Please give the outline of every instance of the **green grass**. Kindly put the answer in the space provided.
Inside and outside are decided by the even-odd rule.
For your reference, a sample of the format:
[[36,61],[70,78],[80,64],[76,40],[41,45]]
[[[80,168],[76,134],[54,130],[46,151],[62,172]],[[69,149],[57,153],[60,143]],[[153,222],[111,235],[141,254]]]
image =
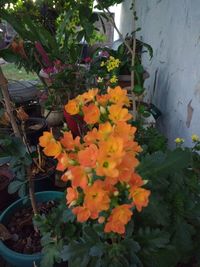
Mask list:
[[15,65],[11,63],[6,63],[8,64],[1,65],[2,70],[4,74],[7,79],[16,80],[34,80],[38,79],[37,75],[34,73],[27,73],[23,68],[19,70]]

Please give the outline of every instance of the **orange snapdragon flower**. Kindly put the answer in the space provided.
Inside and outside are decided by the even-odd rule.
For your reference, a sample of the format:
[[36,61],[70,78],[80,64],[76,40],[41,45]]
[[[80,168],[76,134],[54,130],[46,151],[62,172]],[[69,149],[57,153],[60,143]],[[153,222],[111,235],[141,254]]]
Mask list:
[[125,225],[129,222],[131,218],[133,213],[132,212],[130,209],[131,207],[131,205],[125,204],[121,205],[120,205],[113,209],[107,223],[106,223],[104,231],[107,233],[112,232],[123,234],[125,233]]
[[107,190],[106,192],[105,190],[103,181],[97,180],[96,180],[92,186],[89,186],[85,189],[84,194],[85,192],[84,204],[92,213],[95,212],[100,213],[98,212],[104,211],[109,209],[110,205],[109,206],[110,200]]
[[78,160],[81,165],[85,167],[88,167],[93,168],[97,165],[96,164],[98,153],[98,149],[96,145],[95,144],[91,144],[90,146],[85,149],[78,152]]
[[123,107],[119,105],[112,105],[111,107],[110,105],[109,112],[109,119],[114,123],[116,123],[120,121],[127,121],[132,118],[132,115],[127,111],[129,110],[125,108],[121,108]]
[[84,106],[82,109],[84,116],[84,121],[88,124],[94,124],[98,122],[100,117],[100,113],[99,108],[94,104],[92,103],[87,106]]
[[130,191],[129,198],[132,198],[133,199],[133,203],[136,207],[136,208],[140,213],[142,209],[142,208],[147,206],[149,202],[149,197],[151,192],[150,191],[143,188],[137,187],[139,188],[135,188],[135,186],[134,186],[130,188]]
[[118,86],[113,89],[112,88],[108,88],[108,93],[110,102],[115,103],[113,104],[127,105],[128,107],[129,103],[129,98],[127,96],[127,90],[123,89],[119,86]]
[[44,131],[43,136],[42,135],[39,139],[39,143],[41,147],[44,147],[43,151],[46,156],[53,157],[58,157],[62,151],[62,147],[60,143],[61,142],[56,141],[52,133],[53,132],[45,132]]

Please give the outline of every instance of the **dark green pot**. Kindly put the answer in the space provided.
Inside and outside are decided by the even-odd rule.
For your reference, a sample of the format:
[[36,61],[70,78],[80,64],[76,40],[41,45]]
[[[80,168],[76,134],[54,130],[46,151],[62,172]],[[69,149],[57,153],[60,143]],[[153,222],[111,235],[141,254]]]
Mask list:
[[[18,253],[10,249],[1,241],[0,242],[0,254],[7,262],[13,266],[18,267],[33,267],[33,265],[34,261],[36,265],[40,266],[38,265],[41,259],[42,255],[41,253],[33,254],[31,255]],[[24,204],[23,203],[24,200],[27,200],[27,196],[15,202],[11,205],[1,214],[0,219],[0,223],[2,223],[6,225],[13,213],[18,210],[22,208]],[[64,195],[65,194],[61,192],[51,191],[44,191],[46,192],[42,192],[36,193],[36,198],[37,202],[45,202],[47,201],[61,199]]]

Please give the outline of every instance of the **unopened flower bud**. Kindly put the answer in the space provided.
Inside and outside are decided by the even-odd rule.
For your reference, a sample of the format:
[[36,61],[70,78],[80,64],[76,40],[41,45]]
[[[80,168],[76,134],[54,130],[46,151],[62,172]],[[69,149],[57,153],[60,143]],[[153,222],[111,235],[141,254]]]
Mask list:
[[118,196],[119,195],[119,191],[115,191],[113,194],[114,196]]
[[75,200],[71,202],[69,206],[69,208],[75,205],[76,205],[77,201]]
[[98,218],[98,220],[99,224],[103,224],[105,221],[105,217],[101,216]]
[[105,114],[106,113],[106,109],[102,106],[100,106],[100,110],[101,114]]
[[127,183],[126,188],[129,189],[130,187],[129,183],[128,185]]

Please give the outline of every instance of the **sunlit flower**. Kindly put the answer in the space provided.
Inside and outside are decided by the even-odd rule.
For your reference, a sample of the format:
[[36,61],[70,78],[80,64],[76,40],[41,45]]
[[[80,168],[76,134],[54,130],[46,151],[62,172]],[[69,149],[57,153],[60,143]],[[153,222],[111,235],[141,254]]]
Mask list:
[[177,144],[181,144],[184,143],[184,139],[183,138],[179,138],[179,137],[175,139],[175,143]]
[[98,122],[100,117],[100,111],[98,107],[94,104],[91,103],[89,106],[84,106],[82,110],[83,110],[84,117],[84,121],[88,124],[94,124]]
[[150,191],[143,188],[137,187],[139,188],[135,188],[135,186],[134,186],[130,188],[130,193],[129,197],[133,199],[133,203],[136,207],[136,208],[139,212],[143,209],[142,208],[147,206],[149,201]]
[[193,133],[192,137],[191,137],[193,142],[197,142],[200,141],[200,137],[198,135],[194,134]]

